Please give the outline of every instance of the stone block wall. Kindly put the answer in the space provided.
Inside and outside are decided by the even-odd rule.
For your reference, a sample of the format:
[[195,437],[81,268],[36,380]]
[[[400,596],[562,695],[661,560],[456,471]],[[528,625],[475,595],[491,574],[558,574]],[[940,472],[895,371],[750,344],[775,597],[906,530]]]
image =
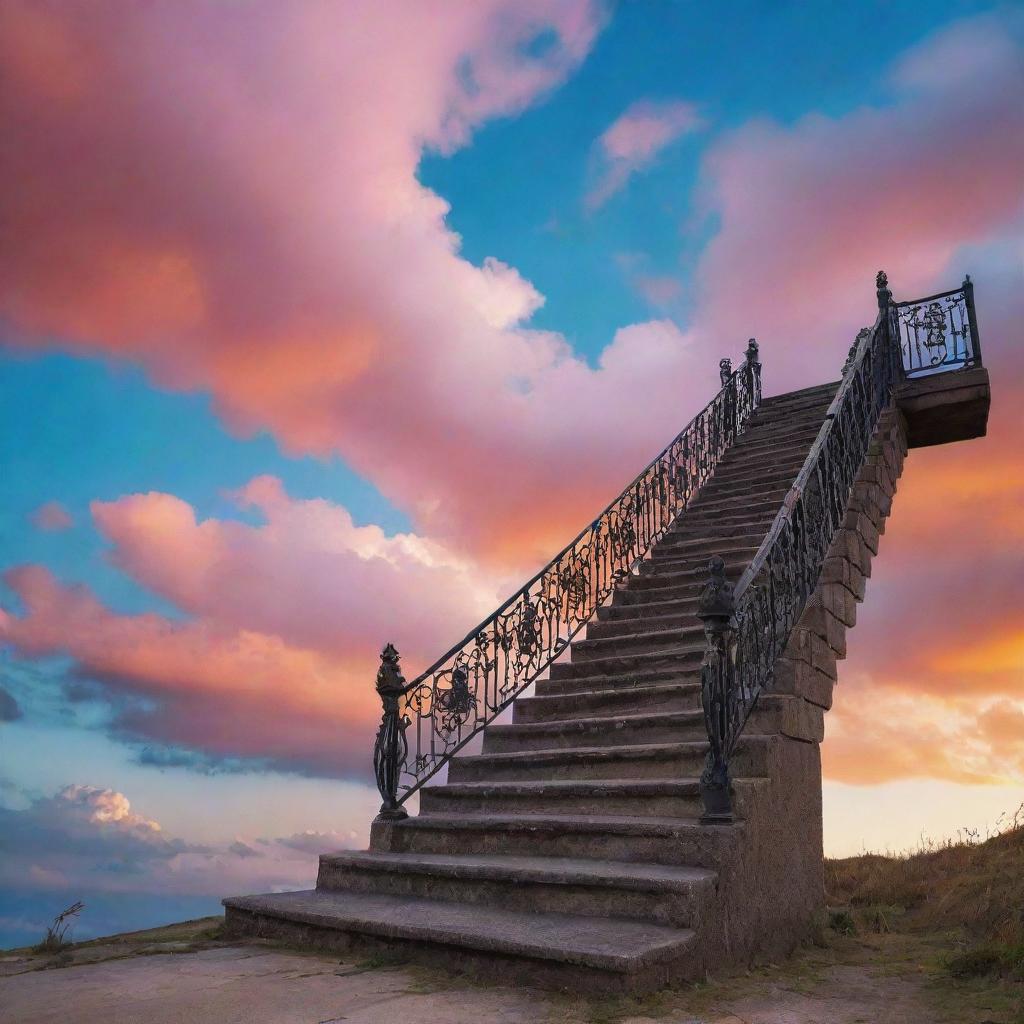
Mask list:
[[784,953],[814,933],[824,906],[820,747],[824,734],[824,713],[832,706],[838,661],[846,656],[846,630],[855,624],[857,605],[862,600],[907,451],[907,423],[893,405],[882,415],[849,502],[843,525],[832,542],[817,588],[795,628],[783,657],[777,663],[771,690],[760,699],[750,731],[770,738],[772,750],[768,773],[771,785],[752,793],[737,793],[745,821],[746,837],[734,862],[722,871],[723,951],[730,960],[742,960],[746,950]]

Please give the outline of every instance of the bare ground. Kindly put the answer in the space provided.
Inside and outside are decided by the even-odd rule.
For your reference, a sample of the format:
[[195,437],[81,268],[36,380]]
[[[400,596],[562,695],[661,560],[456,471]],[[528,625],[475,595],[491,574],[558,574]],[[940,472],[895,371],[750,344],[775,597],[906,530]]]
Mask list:
[[359,960],[309,954],[265,944],[237,945],[218,941],[215,918],[75,946],[70,952],[47,957],[25,952],[0,955],[0,1018],[7,1024],[315,1024],[436,1024],[790,1024],[1024,1024],[1024,983],[987,977],[956,982],[942,966],[954,949],[954,938],[946,933],[834,936],[786,961],[642,999],[590,999],[489,985],[471,977],[442,973],[384,959]]

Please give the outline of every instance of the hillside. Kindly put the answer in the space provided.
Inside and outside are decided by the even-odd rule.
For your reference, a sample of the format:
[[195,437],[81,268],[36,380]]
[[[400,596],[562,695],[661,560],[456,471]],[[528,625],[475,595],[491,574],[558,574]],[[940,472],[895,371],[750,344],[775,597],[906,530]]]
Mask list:
[[826,890],[831,912],[830,922],[836,930],[948,934],[954,946],[946,966],[954,977],[998,975],[1024,982],[1024,807],[1007,824],[1005,829],[980,842],[976,836],[966,835],[959,841],[925,845],[911,853],[888,856],[870,854],[826,862]]

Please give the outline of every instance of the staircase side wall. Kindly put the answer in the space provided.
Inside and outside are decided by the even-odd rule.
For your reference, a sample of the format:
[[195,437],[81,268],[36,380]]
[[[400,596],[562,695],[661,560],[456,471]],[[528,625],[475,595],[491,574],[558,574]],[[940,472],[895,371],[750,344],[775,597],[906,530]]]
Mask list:
[[893,405],[882,415],[849,502],[846,517],[829,550],[821,579],[776,667],[772,689],[761,701],[749,725],[752,732],[772,735],[767,782],[738,782],[736,801],[745,820],[746,838],[721,868],[717,903],[708,932],[705,969],[713,971],[717,962],[743,962],[761,956],[783,955],[813,936],[821,923],[824,906],[820,745],[824,735],[824,713],[831,707],[839,660],[846,656],[846,630],[855,624],[857,602],[861,601],[907,451],[907,426],[903,416]]

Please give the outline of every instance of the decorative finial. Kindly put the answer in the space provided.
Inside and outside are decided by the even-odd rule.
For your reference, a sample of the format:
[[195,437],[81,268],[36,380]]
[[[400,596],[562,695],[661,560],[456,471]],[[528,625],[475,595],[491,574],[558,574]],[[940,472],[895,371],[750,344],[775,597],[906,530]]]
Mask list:
[[382,695],[400,692],[405,688],[406,682],[400,668],[400,656],[393,644],[388,643],[381,652],[381,664],[376,677],[376,690]]
[[749,338],[748,345],[746,351],[746,362],[749,364],[753,364],[757,363],[759,354],[759,346],[754,338]]
[[707,623],[718,621],[724,624],[731,618],[735,610],[734,590],[733,585],[725,576],[725,562],[720,556],[716,555],[710,559],[708,567],[709,578],[700,595],[698,603],[697,616]]
[[888,287],[888,279],[885,271],[881,270],[876,274],[876,292],[879,309],[885,309],[891,302],[892,298],[892,294]]
[[732,374],[732,370],[731,359],[727,357],[720,359],[719,363],[720,371],[720,382],[723,387],[727,386]]

